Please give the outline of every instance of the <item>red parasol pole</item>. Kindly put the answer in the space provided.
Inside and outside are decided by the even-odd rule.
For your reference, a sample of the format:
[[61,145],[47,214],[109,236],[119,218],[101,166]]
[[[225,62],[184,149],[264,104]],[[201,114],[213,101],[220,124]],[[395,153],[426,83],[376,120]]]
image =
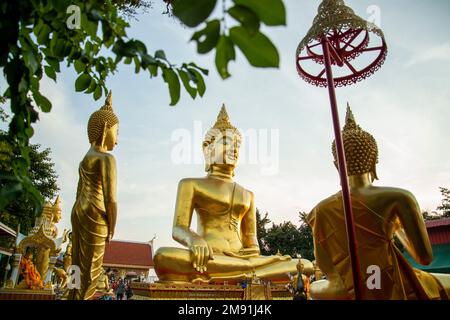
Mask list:
[[351,199],[348,182],[346,161],[342,139],[335,90],[334,78],[332,72],[328,40],[324,37],[322,41],[323,54],[329,95],[336,146],[340,179],[344,208],[348,245],[352,269],[355,297],[356,300],[362,300],[362,279],[358,253],[356,243],[355,228],[351,203]]

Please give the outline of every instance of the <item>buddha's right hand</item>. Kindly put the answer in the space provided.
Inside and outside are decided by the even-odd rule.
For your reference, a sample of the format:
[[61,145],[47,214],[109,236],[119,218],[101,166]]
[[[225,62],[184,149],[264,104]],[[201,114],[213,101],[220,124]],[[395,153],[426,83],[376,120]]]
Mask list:
[[191,255],[191,259],[194,270],[195,268],[198,272],[202,273],[207,271],[207,264],[210,259],[213,260],[213,250],[205,240],[201,238],[195,238],[190,246]]

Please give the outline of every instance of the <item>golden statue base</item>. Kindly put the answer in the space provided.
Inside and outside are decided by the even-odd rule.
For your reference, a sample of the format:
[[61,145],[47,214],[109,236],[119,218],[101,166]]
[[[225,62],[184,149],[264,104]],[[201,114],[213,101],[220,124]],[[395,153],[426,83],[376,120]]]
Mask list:
[[47,289],[37,290],[28,289],[8,288],[2,288],[0,291],[0,300],[56,300],[56,295],[52,291]]
[[170,282],[164,283],[143,283],[133,282],[132,287],[134,293],[133,300],[276,300],[292,300],[292,295],[287,289],[285,285],[279,284],[266,285],[260,284],[248,284],[245,288],[236,284],[231,285],[227,284],[208,284],[186,283],[174,283]]

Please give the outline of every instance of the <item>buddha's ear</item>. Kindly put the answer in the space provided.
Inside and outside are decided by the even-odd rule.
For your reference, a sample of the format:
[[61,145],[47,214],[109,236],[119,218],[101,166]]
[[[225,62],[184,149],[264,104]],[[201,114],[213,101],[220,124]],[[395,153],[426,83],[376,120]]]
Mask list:
[[372,183],[375,180],[379,180],[378,176],[377,175],[376,169],[376,165],[374,165],[370,173],[372,178]]
[[100,146],[104,147],[104,145],[106,138],[108,128],[106,120],[103,127],[100,143]]

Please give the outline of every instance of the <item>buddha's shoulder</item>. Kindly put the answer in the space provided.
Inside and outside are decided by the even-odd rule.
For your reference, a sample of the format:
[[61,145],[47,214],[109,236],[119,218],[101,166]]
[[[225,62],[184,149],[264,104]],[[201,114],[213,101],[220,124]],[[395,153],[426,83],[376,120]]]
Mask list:
[[396,200],[400,199],[407,200],[415,200],[415,197],[412,192],[409,191],[405,189],[394,187],[376,186],[378,187],[373,187],[372,189],[375,193],[378,196],[382,196],[387,199],[392,199]]
[[101,162],[113,165],[117,164],[115,158],[112,154],[105,152],[89,151],[85,156],[81,162],[81,165],[89,165],[94,163]]
[[342,201],[341,197],[341,193],[340,191],[322,200],[315,206],[313,210],[316,209],[316,210],[321,209],[327,208],[331,205],[337,203],[341,203]]

